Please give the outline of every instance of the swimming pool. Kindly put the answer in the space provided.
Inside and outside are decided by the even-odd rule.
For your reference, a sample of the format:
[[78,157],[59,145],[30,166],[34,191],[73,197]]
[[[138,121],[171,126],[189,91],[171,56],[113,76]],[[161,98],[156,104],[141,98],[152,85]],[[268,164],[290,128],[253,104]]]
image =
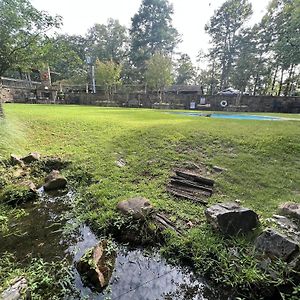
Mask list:
[[232,114],[210,113],[212,114],[207,113],[203,113],[185,112],[173,112],[173,114],[178,114],[190,116],[199,117],[206,117],[224,119],[228,119],[247,120],[259,120],[276,121],[285,120],[285,118],[269,116],[252,115]]

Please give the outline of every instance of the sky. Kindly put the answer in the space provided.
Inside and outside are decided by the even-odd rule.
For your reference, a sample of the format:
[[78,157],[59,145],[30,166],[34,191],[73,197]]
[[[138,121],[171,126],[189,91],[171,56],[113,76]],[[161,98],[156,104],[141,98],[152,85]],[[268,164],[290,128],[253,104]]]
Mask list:
[[[62,15],[64,24],[61,31],[63,33],[84,35],[90,27],[97,23],[103,24],[110,18],[119,19],[121,24],[130,27],[132,17],[138,10],[142,0],[31,0],[31,2],[37,9],[47,11],[53,15]],[[205,32],[204,27],[214,13],[214,11],[220,7],[225,0],[168,0],[173,4],[174,8],[173,25],[181,35],[183,41],[178,47],[177,51],[189,54],[194,62],[200,49],[207,50],[209,46],[209,37]],[[252,3],[254,14],[249,23],[257,23],[265,13],[269,0],[249,0]]]

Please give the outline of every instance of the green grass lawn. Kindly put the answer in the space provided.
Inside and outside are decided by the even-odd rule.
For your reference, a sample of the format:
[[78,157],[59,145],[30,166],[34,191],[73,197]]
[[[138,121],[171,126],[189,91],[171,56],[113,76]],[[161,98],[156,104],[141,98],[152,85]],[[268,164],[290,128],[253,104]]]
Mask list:
[[[218,245],[210,251],[223,252],[223,242],[221,238],[212,234],[205,221],[204,207],[184,201],[176,201],[166,193],[165,187],[172,168],[196,164],[201,167],[202,173],[216,180],[216,192],[209,200],[210,204],[239,199],[244,206],[254,209],[260,216],[262,221],[276,212],[279,204],[288,201],[300,202],[300,121],[265,121],[217,119],[183,116],[157,110],[105,108],[79,106],[30,105],[5,104],[6,121],[0,121],[0,159],[7,159],[11,153],[22,155],[34,150],[44,155],[53,155],[67,158],[91,174],[96,182],[87,188],[93,202],[89,199],[84,200],[88,209],[83,214],[85,219],[92,223],[94,228],[99,229],[107,227],[118,216],[115,207],[118,202],[132,196],[141,195],[151,200],[156,208],[168,213],[173,220],[183,222],[193,221],[196,225],[184,238],[170,237],[170,243],[165,248],[166,253],[181,249],[194,256],[194,264],[200,268],[204,264],[200,262],[213,244]],[[223,279],[238,284],[257,280],[255,268],[249,263],[248,269],[238,278]],[[212,171],[213,164],[227,169],[224,173],[218,174]],[[121,158],[126,161],[126,166],[120,169],[115,161]],[[284,117],[299,118],[299,116],[285,114]],[[189,250],[185,249],[189,243],[192,245]]]

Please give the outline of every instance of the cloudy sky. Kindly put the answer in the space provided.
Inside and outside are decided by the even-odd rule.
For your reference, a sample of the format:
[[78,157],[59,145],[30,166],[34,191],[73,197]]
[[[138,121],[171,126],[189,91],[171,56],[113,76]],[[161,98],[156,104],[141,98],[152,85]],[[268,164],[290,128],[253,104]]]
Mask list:
[[[31,0],[32,4],[40,10],[45,10],[52,14],[58,14],[62,16],[65,24],[62,28],[62,32],[70,34],[85,34],[88,28],[95,23],[106,23],[108,18],[120,19],[120,23],[129,27],[131,22],[131,18],[138,10],[142,0],[81,0],[77,1],[73,0]],[[209,38],[204,31],[204,27],[214,12],[225,0],[169,0],[174,6],[174,12],[173,23],[181,35],[183,42],[179,45],[178,50],[182,52],[187,53],[194,59],[200,49],[207,49],[209,45]],[[264,13],[270,0],[249,0],[252,2],[254,14],[250,22],[253,23],[259,21]]]

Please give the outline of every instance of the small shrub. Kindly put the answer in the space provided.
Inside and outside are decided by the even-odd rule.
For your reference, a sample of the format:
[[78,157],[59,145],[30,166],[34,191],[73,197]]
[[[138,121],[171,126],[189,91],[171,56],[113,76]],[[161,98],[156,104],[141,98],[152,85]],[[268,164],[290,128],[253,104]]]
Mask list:
[[35,192],[31,191],[28,187],[24,186],[14,185],[8,185],[6,186],[5,186],[0,195],[0,201],[3,203],[15,206],[36,199],[37,195]]

